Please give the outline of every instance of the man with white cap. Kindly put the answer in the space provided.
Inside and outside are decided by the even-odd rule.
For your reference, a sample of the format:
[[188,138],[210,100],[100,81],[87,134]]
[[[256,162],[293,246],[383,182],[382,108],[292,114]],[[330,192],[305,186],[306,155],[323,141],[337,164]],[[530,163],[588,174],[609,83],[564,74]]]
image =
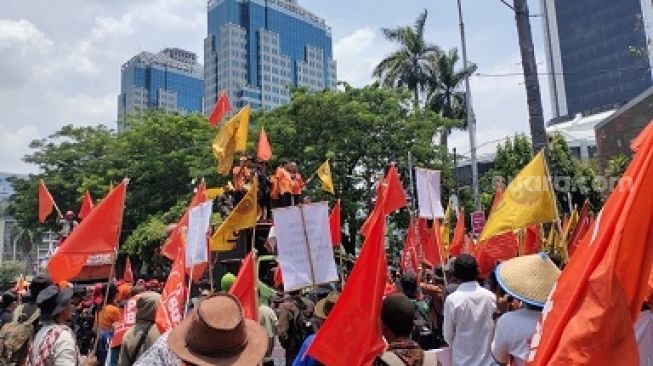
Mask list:
[[529,353],[529,346],[543,308],[552,289],[561,272],[545,253],[536,254],[518,257],[506,261],[497,266],[495,271],[498,284],[509,294],[521,302],[522,306],[519,310],[511,311],[504,314],[497,320],[492,348],[492,355],[498,363],[520,366],[524,365]]

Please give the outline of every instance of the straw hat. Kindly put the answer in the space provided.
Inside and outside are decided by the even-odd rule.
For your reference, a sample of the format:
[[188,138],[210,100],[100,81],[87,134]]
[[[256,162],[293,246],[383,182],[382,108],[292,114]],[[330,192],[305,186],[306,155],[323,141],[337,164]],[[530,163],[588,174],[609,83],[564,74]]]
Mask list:
[[513,258],[498,265],[496,271],[496,276],[499,284],[507,293],[528,304],[542,307],[544,306],[551,291],[560,274],[560,270],[556,266],[545,253],[541,253]]
[[334,307],[338,300],[340,296],[340,294],[336,292],[331,292],[327,297],[322,299],[315,304],[314,315],[315,317],[324,320],[326,319],[331,311]]
[[203,301],[176,327],[171,330],[168,339],[169,349],[182,359],[196,365],[222,365],[249,366],[259,364],[267,351],[268,343],[267,331],[258,322],[243,318],[243,312],[239,302],[233,295],[225,294],[219,294]]

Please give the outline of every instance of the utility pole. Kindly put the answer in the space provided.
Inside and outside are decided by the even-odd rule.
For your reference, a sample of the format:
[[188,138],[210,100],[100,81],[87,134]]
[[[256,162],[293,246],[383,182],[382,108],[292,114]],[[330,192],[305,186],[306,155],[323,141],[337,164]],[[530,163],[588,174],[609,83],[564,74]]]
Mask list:
[[[475,209],[480,211],[481,209],[478,175],[478,171],[476,153],[476,122],[472,104],[471,91],[468,74],[465,78],[466,99],[466,111],[467,129],[469,134],[470,148],[470,159],[472,175],[472,182],[474,205]],[[461,39],[462,57],[463,64],[465,69],[469,66],[467,59],[466,41],[464,27],[461,0],[457,0],[458,13]]]
[[513,0],[513,9],[515,13],[522,64],[525,81],[528,108],[529,112],[529,121],[533,150],[536,152],[547,148],[548,142],[543,116],[543,111],[537,69],[528,10],[527,0]]

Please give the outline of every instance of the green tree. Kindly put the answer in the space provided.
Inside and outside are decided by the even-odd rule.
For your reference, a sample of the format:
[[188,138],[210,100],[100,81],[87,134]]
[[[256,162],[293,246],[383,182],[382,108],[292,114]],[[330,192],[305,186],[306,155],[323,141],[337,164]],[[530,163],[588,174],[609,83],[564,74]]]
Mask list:
[[17,278],[20,274],[25,272],[25,267],[23,263],[16,261],[4,261],[0,266],[0,288],[8,288]]
[[628,166],[630,162],[630,158],[624,154],[618,154],[608,161],[606,169],[605,174],[609,177],[617,178],[622,176]]
[[440,53],[439,47],[426,41],[424,37],[425,24],[428,13],[426,9],[418,17],[413,26],[402,26],[395,28],[381,28],[386,39],[397,44],[399,48],[381,61],[374,69],[373,76],[377,78],[387,87],[407,87],[413,94],[413,101],[415,106],[420,107],[420,92],[424,91],[427,84],[428,76],[431,72],[431,64],[430,59]]
[[430,59],[432,65],[429,69],[427,85],[427,106],[432,110],[447,118],[456,122],[454,126],[445,126],[440,133],[440,145],[446,148],[448,144],[448,137],[453,127],[466,129],[466,97],[463,85],[465,78],[472,75],[476,71],[477,67],[473,64],[456,70],[459,59],[457,48],[453,48],[446,53],[440,53],[433,55]]

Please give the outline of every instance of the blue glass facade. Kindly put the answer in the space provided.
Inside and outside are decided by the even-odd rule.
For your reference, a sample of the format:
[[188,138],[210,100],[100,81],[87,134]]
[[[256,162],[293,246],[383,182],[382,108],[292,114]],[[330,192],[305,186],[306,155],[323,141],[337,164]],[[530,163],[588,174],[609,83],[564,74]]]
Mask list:
[[333,60],[331,31],[324,21],[299,6],[296,0],[209,0],[208,5],[207,38],[205,42],[205,79],[204,108],[206,112],[212,104],[219,90],[226,90],[233,104],[237,107],[250,103],[253,107],[271,108],[289,101],[289,85],[307,87],[312,90],[335,87],[335,64]]

